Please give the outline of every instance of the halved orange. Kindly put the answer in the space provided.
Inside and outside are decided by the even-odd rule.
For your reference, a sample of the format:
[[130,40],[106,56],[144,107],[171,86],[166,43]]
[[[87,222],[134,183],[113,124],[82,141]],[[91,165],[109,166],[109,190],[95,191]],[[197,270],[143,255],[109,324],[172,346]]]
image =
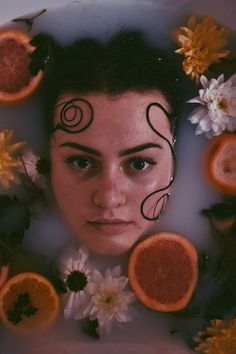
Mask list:
[[37,273],[27,272],[23,272],[14,276],[8,280],[0,291],[0,317],[4,325],[10,330],[18,334],[34,334],[42,331],[50,327],[57,319],[59,312],[60,304],[59,297],[55,289],[49,280],[43,276]]
[[40,71],[33,77],[30,72],[29,66],[31,62],[30,54],[35,50],[35,47],[30,44],[31,39],[32,39],[30,35],[24,32],[13,29],[2,29],[0,32],[0,103],[12,103],[23,100],[32,94],[40,84],[43,76],[43,70]]
[[207,151],[206,160],[206,168],[208,173],[209,179],[214,185],[222,191],[228,194],[236,194],[236,134],[231,133],[227,133],[214,138],[211,142]]
[[9,273],[9,265],[2,265],[4,266],[0,267],[0,289],[1,289],[7,280]]
[[172,312],[180,310],[187,306],[191,298],[195,288],[198,276],[198,259],[196,250],[190,242],[183,236],[168,232],[159,232],[147,238],[136,246],[130,257],[128,270],[130,283],[133,290],[136,295],[142,303],[153,310],[165,312]]

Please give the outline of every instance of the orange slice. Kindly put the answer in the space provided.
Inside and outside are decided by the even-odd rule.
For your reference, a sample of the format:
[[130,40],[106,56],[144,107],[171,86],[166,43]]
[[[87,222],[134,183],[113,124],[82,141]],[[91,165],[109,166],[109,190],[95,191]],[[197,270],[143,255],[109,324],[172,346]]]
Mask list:
[[129,264],[129,277],[130,283],[136,295],[142,303],[153,310],[165,312],[172,312],[180,310],[186,307],[191,298],[196,285],[198,274],[198,260],[196,250],[188,240],[182,236],[173,233],[165,232],[160,232],[149,237],[137,245],[130,257]]
[[3,265],[0,269],[0,289],[1,289],[3,285],[4,285],[7,280],[9,273],[9,266],[7,265]]
[[29,68],[31,61],[30,55],[34,50],[36,48],[29,43],[32,39],[30,35],[21,31],[10,29],[4,29],[0,31],[0,103],[12,103],[23,100],[32,94],[40,84],[44,73],[40,71],[34,76],[31,75]]
[[49,280],[37,273],[25,272],[16,275],[8,280],[0,291],[0,317],[4,325],[10,330],[18,334],[34,334],[43,331],[52,325],[58,317],[60,304],[58,296],[55,289]]
[[224,134],[213,139],[210,144],[207,153],[206,166],[209,178],[212,183],[217,187],[224,192],[228,194],[236,194],[236,134]]

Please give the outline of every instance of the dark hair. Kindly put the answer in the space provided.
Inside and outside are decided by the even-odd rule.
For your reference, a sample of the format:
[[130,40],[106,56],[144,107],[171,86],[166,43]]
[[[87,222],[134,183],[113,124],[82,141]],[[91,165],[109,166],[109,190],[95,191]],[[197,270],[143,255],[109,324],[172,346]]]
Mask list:
[[[175,169],[175,154],[172,142],[162,135],[153,124],[149,114],[151,107],[156,106],[163,110],[169,120],[172,131],[175,127],[175,119],[178,113],[180,101],[179,86],[180,82],[173,56],[167,55],[166,51],[152,47],[145,40],[140,32],[123,32],[114,36],[106,43],[90,38],[80,40],[64,49],[62,55],[52,66],[48,96],[48,113],[51,117],[46,121],[50,124],[48,132],[52,132],[60,129],[72,133],[81,132],[89,126],[93,118],[93,107],[83,98],[78,97],[58,104],[60,112],[60,122],[53,126],[53,115],[59,95],[66,92],[71,92],[84,94],[100,92],[113,96],[122,95],[129,91],[139,92],[160,91],[169,103],[171,110],[171,114],[158,102],[150,102],[146,110],[147,123],[154,132],[168,144],[173,160],[173,174],[166,186],[154,191],[145,197],[141,204],[140,209],[142,216],[148,220],[155,220],[159,218],[160,213],[157,207],[160,203],[162,209],[169,195],[168,188],[173,184]],[[152,198],[152,210],[146,210],[146,202]]]
[[173,64],[174,56],[167,55],[166,51],[152,47],[144,40],[142,33],[128,31],[119,33],[111,38],[107,43],[91,38],[82,39],[69,46],[64,49],[60,58],[53,66],[49,82],[47,113],[52,117],[56,101],[61,93],[67,91],[73,91],[85,94],[89,92],[103,92],[113,96],[121,94],[128,91],[145,92],[143,91],[157,90],[161,92],[166,98],[171,107],[173,113],[170,117],[176,116],[180,101],[179,87],[180,85],[176,67],[178,66]]

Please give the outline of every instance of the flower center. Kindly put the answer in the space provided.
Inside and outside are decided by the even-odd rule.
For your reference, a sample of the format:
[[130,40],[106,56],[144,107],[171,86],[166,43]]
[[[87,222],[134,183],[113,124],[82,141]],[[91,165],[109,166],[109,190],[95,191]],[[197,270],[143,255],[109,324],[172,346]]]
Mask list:
[[105,293],[102,298],[101,301],[104,304],[107,309],[110,308],[114,308],[112,307],[116,306],[117,302],[117,294],[116,294],[112,292],[107,292],[109,293]]
[[228,106],[228,102],[225,98],[221,98],[217,103],[218,108],[222,110],[227,110]]
[[109,294],[105,296],[104,301],[106,304],[111,305],[112,304],[114,300],[112,296]]
[[39,158],[37,162],[36,163],[36,168],[37,172],[41,175],[45,175],[45,174],[49,173],[50,169],[50,165],[48,161],[44,158]]
[[87,282],[87,278],[85,274],[79,271],[72,271],[67,278],[66,282],[69,289],[70,290],[74,292],[77,292],[82,290],[86,287],[88,280]]

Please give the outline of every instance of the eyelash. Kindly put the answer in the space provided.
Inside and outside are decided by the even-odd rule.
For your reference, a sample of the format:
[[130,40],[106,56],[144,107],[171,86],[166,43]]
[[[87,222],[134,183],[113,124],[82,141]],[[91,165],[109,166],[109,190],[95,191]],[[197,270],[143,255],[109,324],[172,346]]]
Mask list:
[[[65,159],[65,163],[69,165],[72,168],[79,172],[96,172],[100,170],[101,166],[100,162],[97,161],[91,157],[84,155],[72,155]],[[136,175],[146,173],[150,171],[154,165],[157,165],[157,162],[147,157],[136,156],[123,162],[122,165],[124,169],[128,174],[132,175]],[[144,169],[136,169],[131,165],[139,162],[144,163],[149,165]],[[83,162],[88,162],[90,163],[90,167],[79,167],[77,163],[79,162],[79,159],[81,163],[83,159],[85,161]]]
[[91,170],[91,168],[81,167],[80,168],[77,164],[76,166],[76,162],[78,163],[79,159],[81,162],[83,158],[84,161],[89,161],[92,166],[92,170],[95,170],[100,168],[99,163],[94,159],[90,157],[83,155],[72,155],[65,159],[65,163],[67,164],[74,169],[79,170]]
[[[124,167],[129,173],[134,175],[135,174],[147,173],[148,172],[152,169],[153,166],[157,164],[154,160],[146,157],[134,157],[125,161],[123,165]],[[135,163],[139,162],[144,163],[149,165],[144,169],[136,169],[133,167],[131,167],[131,164],[137,162]]]

